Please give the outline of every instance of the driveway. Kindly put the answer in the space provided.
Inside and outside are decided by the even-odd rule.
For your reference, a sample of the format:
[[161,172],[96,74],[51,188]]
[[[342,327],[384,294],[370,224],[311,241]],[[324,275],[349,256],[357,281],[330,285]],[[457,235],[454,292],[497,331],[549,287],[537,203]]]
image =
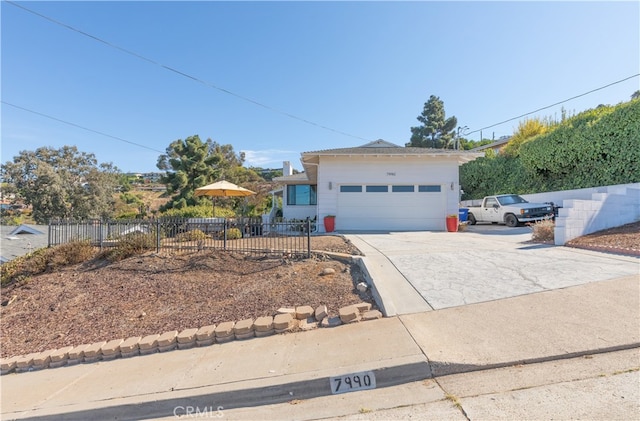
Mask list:
[[[530,243],[531,231],[528,227],[511,228],[500,225],[476,225],[458,233],[440,232],[354,233],[345,235],[357,245],[365,243],[367,249],[374,253],[378,252],[385,256],[389,264],[393,265],[433,309],[439,309],[500,299],[587,283],[640,274],[640,259],[636,258],[576,249],[560,246]],[[398,313],[403,313],[401,304],[397,302]]]

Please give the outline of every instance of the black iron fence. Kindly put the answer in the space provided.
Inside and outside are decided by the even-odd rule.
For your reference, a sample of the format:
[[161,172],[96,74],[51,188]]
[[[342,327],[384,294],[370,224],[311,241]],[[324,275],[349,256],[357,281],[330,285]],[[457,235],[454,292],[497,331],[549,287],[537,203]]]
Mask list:
[[310,233],[315,230],[315,222],[311,220],[286,220],[279,218],[266,222],[259,218],[158,218],[135,220],[53,220],[49,223],[48,234],[48,245],[52,246],[80,240],[89,241],[94,245],[100,247],[114,247],[127,238],[144,238],[149,249],[183,251],[213,249],[260,254],[289,254],[310,257]]

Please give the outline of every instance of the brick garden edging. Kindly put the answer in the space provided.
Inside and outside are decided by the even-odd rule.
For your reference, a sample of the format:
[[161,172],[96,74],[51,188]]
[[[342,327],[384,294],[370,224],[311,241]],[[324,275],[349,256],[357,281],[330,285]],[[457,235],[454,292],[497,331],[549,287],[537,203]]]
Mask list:
[[267,316],[237,321],[224,322],[219,324],[187,329],[180,332],[174,331],[140,337],[133,337],[60,348],[6,358],[0,361],[0,374],[4,375],[13,372],[22,372],[73,365],[81,363],[89,363],[151,354],[158,352],[166,352],[176,349],[186,349],[224,343],[236,340],[243,340],[262,337],[299,330],[304,331],[320,327],[324,328],[338,326],[342,324],[377,319],[383,317],[379,310],[371,310],[371,303],[362,302],[340,308],[337,316],[329,317],[326,305],[321,305],[314,310],[312,306],[302,306],[279,309],[274,317]]

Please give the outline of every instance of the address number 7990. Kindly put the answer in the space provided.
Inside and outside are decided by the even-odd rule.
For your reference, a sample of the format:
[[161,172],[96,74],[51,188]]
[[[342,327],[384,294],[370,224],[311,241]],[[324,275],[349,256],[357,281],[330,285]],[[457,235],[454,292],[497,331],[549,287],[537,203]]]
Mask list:
[[332,394],[338,394],[362,390],[375,389],[376,385],[375,374],[371,371],[364,372],[354,373],[333,377],[330,378],[330,382]]

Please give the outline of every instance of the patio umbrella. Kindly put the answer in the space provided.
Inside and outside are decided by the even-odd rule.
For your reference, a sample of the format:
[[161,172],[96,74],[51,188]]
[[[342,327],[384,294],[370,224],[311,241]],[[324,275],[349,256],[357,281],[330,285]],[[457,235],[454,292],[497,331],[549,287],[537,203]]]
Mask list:
[[256,194],[255,192],[239,186],[224,180],[195,189],[195,196],[212,196],[214,201],[213,204],[213,215],[215,218],[215,197],[244,197]]

